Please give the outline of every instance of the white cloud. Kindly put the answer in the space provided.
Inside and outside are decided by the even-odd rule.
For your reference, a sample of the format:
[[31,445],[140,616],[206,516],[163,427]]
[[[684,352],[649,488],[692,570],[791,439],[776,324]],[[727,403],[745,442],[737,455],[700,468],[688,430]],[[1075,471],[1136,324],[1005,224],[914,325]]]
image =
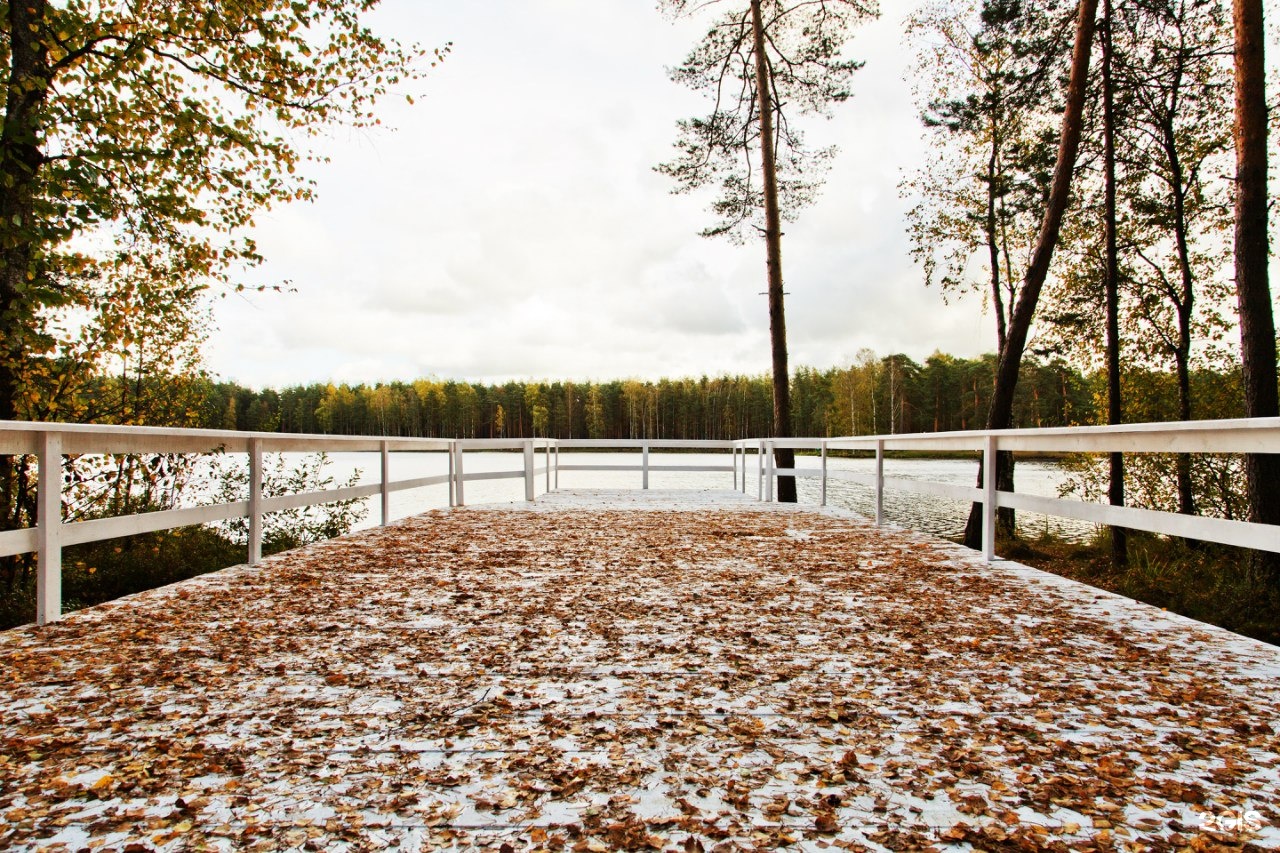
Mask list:
[[[696,236],[708,222],[707,197],[677,197],[651,167],[670,156],[676,120],[705,109],[701,99],[667,81],[663,67],[679,62],[701,33],[702,23],[671,24],[648,5],[622,0],[497,0],[449,4],[386,0],[376,23],[383,31],[431,46],[452,38],[455,52],[426,81],[414,107],[395,98],[386,102],[385,121],[399,130],[339,133],[324,146],[331,163],[313,166],[320,199],[262,216],[256,236],[268,262],[253,280],[291,280],[297,293],[223,299],[209,355],[218,374],[253,385],[403,379],[429,374],[467,379],[652,377],[769,369],[763,245],[732,246]],[[845,361],[862,346],[923,357],[936,348],[969,355],[990,348],[993,336],[973,303],[947,309],[910,263],[897,188],[902,169],[925,156],[907,85],[899,21],[891,14],[857,33],[852,53],[869,61],[856,78],[854,99],[809,129],[814,143],[838,142],[842,149],[821,199],[787,230],[784,248],[792,363],[824,367]]]

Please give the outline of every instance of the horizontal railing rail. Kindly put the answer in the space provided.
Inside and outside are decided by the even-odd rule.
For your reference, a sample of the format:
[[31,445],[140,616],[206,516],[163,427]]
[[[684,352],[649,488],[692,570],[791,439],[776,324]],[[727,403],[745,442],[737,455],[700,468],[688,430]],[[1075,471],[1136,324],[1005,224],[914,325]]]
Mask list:
[[[995,488],[995,461],[997,452],[1102,454],[1115,452],[1153,454],[1183,453],[1206,454],[1280,453],[1280,418],[1262,418],[1035,429],[987,430],[848,437],[749,440],[736,442],[741,453],[750,450],[757,452],[761,499],[772,500],[775,477],[791,475],[821,477],[821,503],[826,504],[828,479],[839,479],[868,485],[873,489],[876,525],[883,524],[885,487],[982,504],[982,552],[985,559],[995,560],[995,521],[998,508],[1004,507],[1165,535],[1280,553],[1280,527],[1252,522],[1184,514],[1003,491]],[[981,455],[983,487],[884,476],[885,453],[894,451],[956,452],[969,450]],[[876,456],[873,475],[828,470],[829,450],[870,451]],[[774,450],[782,447],[820,452],[821,469],[783,469],[774,466]]]
[[[450,505],[461,504],[465,481],[504,478],[525,478],[527,499],[534,500],[534,475],[550,471],[549,464],[540,468],[532,464],[534,447],[550,448],[553,443],[545,439],[500,440],[481,444],[450,439],[291,434],[100,425],[18,422],[0,422],[0,455],[33,455],[37,457],[37,515],[35,527],[0,532],[0,557],[37,553],[37,593],[36,620],[40,625],[56,619],[61,613],[61,556],[62,548],[120,537],[235,519],[248,519],[247,562],[252,565],[261,559],[265,513],[380,496],[382,525],[390,520],[390,496],[396,492],[447,484]],[[64,456],[152,454],[243,454],[247,457],[249,493],[245,500],[74,521],[63,521],[63,461]],[[372,452],[380,455],[380,482],[267,497],[263,492],[263,456],[268,453],[320,453]],[[445,452],[449,460],[448,474],[393,480],[390,475],[391,453]],[[508,471],[463,474],[464,451],[479,448],[522,451],[524,458],[521,468]]]
[[[467,482],[523,479],[526,500],[534,501],[538,476],[544,477],[546,492],[559,488],[559,471],[637,471],[642,489],[648,489],[652,472],[731,473],[734,490],[749,491],[749,456],[755,455],[757,499],[773,501],[778,476],[818,479],[821,504],[826,506],[830,481],[864,484],[873,491],[875,524],[883,525],[885,488],[979,503],[983,510],[983,557],[995,560],[995,516],[1000,507],[1280,553],[1280,527],[996,490],[994,474],[996,453],[1280,453],[1280,418],[1044,429],[807,438],[704,441],[660,439],[450,439],[320,435],[0,421],[0,454],[37,456],[37,515],[35,527],[0,532],[0,557],[37,553],[37,622],[43,624],[61,615],[61,548],[113,538],[233,519],[248,519],[248,563],[261,560],[264,513],[333,502],[381,497],[381,524],[389,522],[391,493],[446,484],[450,506],[464,506]],[[247,455],[250,490],[246,500],[80,521],[63,521],[63,456],[163,453]],[[381,474],[379,482],[295,494],[263,495],[263,454],[280,453],[378,452]],[[980,456],[984,474],[982,488],[885,475],[886,454],[897,451],[936,453],[974,452]],[[445,452],[449,473],[391,480],[391,453]],[[467,471],[467,451],[518,451],[520,464],[504,471]],[[641,459],[635,464],[560,462],[560,451],[638,451]],[[652,451],[729,452],[728,464],[653,464]],[[835,451],[867,451],[875,456],[872,474],[830,468],[829,453]],[[820,466],[777,467],[775,451],[781,447],[817,453]]]
[[737,488],[737,465],[677,464],[653,464],[650,460],[650,451],[734,451],[735,441],[725,440],[629,439],[558,439],[557,450],[639,450],[641,458],[639,464],[599,463],[562,463],[557,465],[557,471],[600,472],[634,471],[641,474],[641,489],[650,489],[651,472],[705,473],[732,473],[734,477],[733,488]]

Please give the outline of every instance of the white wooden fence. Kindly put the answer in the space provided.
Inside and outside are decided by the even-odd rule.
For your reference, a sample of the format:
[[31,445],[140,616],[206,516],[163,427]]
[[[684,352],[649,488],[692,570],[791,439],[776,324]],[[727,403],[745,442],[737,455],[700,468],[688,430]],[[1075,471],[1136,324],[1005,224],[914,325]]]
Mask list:
[[[0,421],[0,455],[32,454],[38,458],[37,526],[0,532],[0,558],[31,552],[38,554],[36,620],[40,625],[57,619],[61,612],[61,549],[66,546],[234,518],[249,519],[248,563],[261,560],[264,513],[338,501],[380,496],[382,524],[389,522],[392,492],[447,484],[450,506],[465,504],[465,483],[493,479],[523,479],[525,500],[534,501],[538,476],[543,475],[548,492],[559,487],[559,471],[638,471],[641,488],[648,489],[651,471],[732,472],[733,489],[749,490],[749,456],[755,456],[757,498],[772,501],[778,475],[819,478],[821,503],[826,505],[828,481],[842,480],[865,484],[873,491],[876,525],[884,522],[883,498],[886,487],[983,504],[983,555],[995,560],[995,515],[1000,506],[1230,545],[1280,552],[1280,527],[999,491],[993,475],[996,451],[1043,453],[1280,453],[1280,418],[1028,430],[980,431],[882,436],[721,441],[538,439],[462,440],[289,434]],[[63,522],[63,457],[90,454],[155,454],[159,453],[246,453],[249,467],[249,497],[244,501],[74,522]],[[262,494],[264,452],[367,452],[380,454],[381,476],[379,483],[268,497]],[[984,466],[984,488],[888,477],[884,473],[885,452],[901,450],[933,452],[978,451]],[[390,454],[394,452],[444,452],[448,458],[448,474],[391,481]],[[509,471],[466,473],[467,451],[520,450],[522,465]],[[650,464],[652,450],[728,451],[732,456],[731,465]],[[559,464],[559,450],[639,450],[638,464]],[[875,454],[874,475],[831,469],[826,461],[831,450],[871,451]],[[784,447],[817,452],[819,467],[777,468],[773,450]]]

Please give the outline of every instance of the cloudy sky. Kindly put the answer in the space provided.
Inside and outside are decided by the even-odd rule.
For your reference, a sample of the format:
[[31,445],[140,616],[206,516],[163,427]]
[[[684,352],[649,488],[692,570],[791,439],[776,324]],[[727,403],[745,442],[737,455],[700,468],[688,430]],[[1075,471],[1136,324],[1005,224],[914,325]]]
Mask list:
[[[384,0],[377,27],[403,41],[455,45],[447,61],[425,81],[415,105],[388,99],[382,117],[395,131],[341,132],[323,145],[332,162],[313,168],[320,200],[262,216],[256,236],[268,261],[254,280],[290,280],[296,292],[220,299],[208,359],[217,375],[257,387],[322,381],[371,382],[430,376],[486,381],[534,378],[592,379],[766,372],[770,364],[762,242],[740,246],[700,237],[711,196],[672,196],[670,181],[651,168],[671,156],[677,118],[704,113],[704,100],[668,81],[664,68],[679,62],[703,30],[703,22],[670,22],[647,0]],[[976,300],[945,305],[909,259],[898,182],[925,154],[907,80],[909,53],[902,41],[903,0],[886,0],[882,19],[859,29],[848,50],[868,64],[856,75],[854,99],[837,109],[835,119],[806,124],[812,144],[837,143],[841,150],[820,200],[787,229],[783,249],[791,363],[825,367],[847,363],[861,347],[923,358],[936,349],[969,356],[992,348],[993,327]]]

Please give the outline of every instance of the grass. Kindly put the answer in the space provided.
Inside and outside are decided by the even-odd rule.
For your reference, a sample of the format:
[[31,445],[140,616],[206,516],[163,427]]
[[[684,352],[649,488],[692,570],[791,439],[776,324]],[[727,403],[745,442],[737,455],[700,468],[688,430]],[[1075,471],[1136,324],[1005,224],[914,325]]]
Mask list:
[[1275,645],[1280,645],[1280,589],[1258,581],[1248,571],[1249,551],[1172,539],[1130,531],[1128,547],[1129,559],[1127,566],[1116,566],[1111,557],[1109,532],[1104,530],[1092,541],[1084,544],[1070,543],[1048,535],[1034,539],[1004,539],[997,548],[1001,555],[1035,567]]

